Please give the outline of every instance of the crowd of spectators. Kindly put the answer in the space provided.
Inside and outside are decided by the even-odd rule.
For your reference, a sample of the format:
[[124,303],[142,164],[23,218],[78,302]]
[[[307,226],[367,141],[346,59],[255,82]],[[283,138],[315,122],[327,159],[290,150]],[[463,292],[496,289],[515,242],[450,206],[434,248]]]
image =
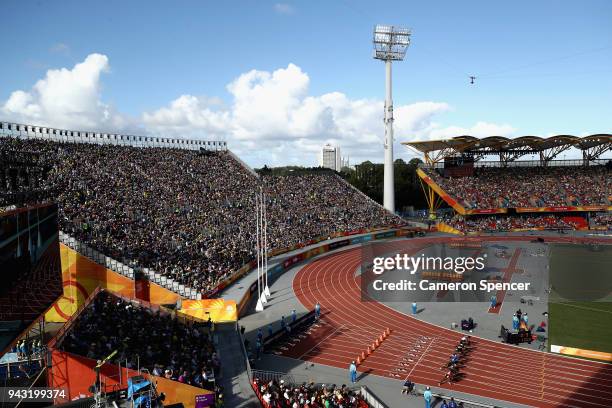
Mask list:
[[271,249],[287,247],[341,231],[396,224],[402,221],[366,198],[335,174],[257,177],[226,152],[208,152],[163,148],[141,148],[107,145],[67,143],[2,137],[0,141],[0,152],[35,152],[37,163],[46,168],[44,184],[49,188],[55,189],[60,211],[59,224],[60,229],[108,256],[134,267],[146,267],[202,292],[209,291],[254,256],[255,224],[255,193],[262,186],[268,193],[268,241]]
[[444,177],[436,170],[425,170],[439,186],[467,209],[477,209],[527,207],[573,206],[594,205],[612,205],[612,170],[607,166],[571,167],[551,166],[549,167],[513,167],[499,168],[481,167],[475,168],[473,176],[457,177]]
[[219,371],[220,363],[216,353],[206,324],[190,322],[182,323],[168,314],[156,312],[102,291],[91,302],[63,338],[59,346],[62,350],[101,361],[117,349],[117,354],[111,361],[132,369],[145,368],[153,374],[184,383],[205,388],[212,388],[215,372]]
[[528,214],[530,215],[510,216],[485,216],[469,217],[456,216],[442,220],[447,224],[456,229],[462,232],[508,231],[516,229],[552,229],[556,230],[565,229],[575,229],[581,226],[575,221],[576,217],[570,218],[552,214],[543,215],[537,214]]
[[255,378],[253,382],[253,386],[265,408],[366,408],[369,406],[360,396],[345,385],[340,386],[323,384],[318,386],[311,382],[300,385],[286,384],[284,380],[265,382]]
[[47,176],[50,166],[48,162],[40,158],[38,153],[34,150],[24,149],[20,149],[19,145],[9,143],[0,147],[0,209],[8,210],[34,202],[41,202],[52,196],[54,192],[46,182]]
[[591,227],[603,227],[609,230],[612,229],[612,214],[608,213],[596,213],[590,216],[590,223]]

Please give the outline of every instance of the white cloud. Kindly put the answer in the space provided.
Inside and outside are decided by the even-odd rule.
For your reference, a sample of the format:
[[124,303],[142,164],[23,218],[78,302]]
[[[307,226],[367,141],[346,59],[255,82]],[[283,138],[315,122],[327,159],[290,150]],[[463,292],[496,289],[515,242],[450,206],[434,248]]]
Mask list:
[[497,124],[480,121],[468,128],[456,126],[440,127],[436,124],[434,124],[428,133],[428,137],[433,140],[442,139],[446,139],[457,136],[468,135],[477,137],[498,136],[512,137],[515,136],[516,129],[508,124]]
[[[101,98],[101,77],[110,70],[108,58],[100,54],[92,54],[71,68],[52,69],[29,90],[15,90],[4,103],[0,103],[0,115],[3,119],[38,125],[72,129],[127,132],[175,137],[189,137],[227,140],[231,149],[253,166],[294,164],[315,165],[320,147],[326,143],[341,146],[343,156],[350,156],[353,163],[364,160],[383,161],[383,101],[375,99],[353,99],[341,92],[331,92],[320,95],[309,94],[310,77],[293,63],[271,72],[254,70],[241,74],[226,86],[231,98],[225,103],[217,98],[185,94],[178,97],[166,106],[144,113],[136,120],[117,112]],[[510,125],[479,122],[470,128],[444,127],[434,121],[437,116],[451,110],[445,102],[422,101],[395,107],[396,157],[406,157],[412,153],[399,145],[399,141],[433,138],[444,138],[464,134],[479,136],[500,135],[512,135],[515,131]]]
[[88,130],[92,129],[107,130],[114,130],[125,129],[128,125],[128,120],[114,111],[110,106],[100,100],[101,75],[109,71],[108,58],[104,55],[94,53],[86,57],[84,61],[78,63],[71,69],[64,68],[48,70],[45,77],[37,81],[30,91],[15,90],[0,108],[0,113],[12,120],[39,125]]
[[[149,132],[161,134],[179,130],[185,135],[221,137],[229,140],[230,147],[251,163],[258,165],[265,163],[276,165],[296,162],[306,165],[316,165],[316,154],[325,142],[341,146],[343,153],[357,160],[366,159],[378,160],[382,158],[383,128],[382,117],[384,105],[382,101],[367,99],[351,99],[341,92],[332,92],[318,96],[308,95],[310,77],[295,65],[290,63],[287,67],[270,72],[253,70],[239,76],[226,87],[232,98],[230,109],[214,110],[204,99],[184,94],[166,107],[143,115],[143,121]],[[433,116],[449,109],[448,104],[436,102],[420,102],[396,107],[396,140],[406,140],[408,136],[428,131]]]
[[275,3],[273,7],[275,12],[279,14],[290,15],[295,13],[295,11],[294,7],[286,3]]

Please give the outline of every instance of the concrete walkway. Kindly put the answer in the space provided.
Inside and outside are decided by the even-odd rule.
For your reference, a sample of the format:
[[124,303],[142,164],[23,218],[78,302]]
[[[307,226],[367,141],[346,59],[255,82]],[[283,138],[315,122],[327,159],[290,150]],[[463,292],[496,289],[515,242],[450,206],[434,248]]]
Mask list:
[[246,364],[243,355],[240,351],[242,346],[239,334],[236,330],[235,325],[217,325],[214,336],[215,346],[221,362],[221,373],[217,374],[217,380],[223,388],[224,403],[226,407],[249,408],[260,407],[259,401],[250,386],[248,377]]

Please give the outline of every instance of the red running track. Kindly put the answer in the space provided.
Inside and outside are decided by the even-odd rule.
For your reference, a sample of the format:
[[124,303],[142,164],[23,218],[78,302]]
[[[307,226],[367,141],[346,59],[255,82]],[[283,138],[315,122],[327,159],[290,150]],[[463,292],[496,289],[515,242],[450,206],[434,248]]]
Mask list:
[[[377,302],[361,301],[360,278],[356,272],[362,262],[359,248],[326,256],[307,265],[298,272],[293,281],[293,288],[297,297],[306,308],[312,309],[318,300],[324,313],[320,327],[313,329],[310,336],[286,349],[282,354],[304,360],[346,369],[351,362],[388,327],[392,334],[359,366],[359,372],[401,380],[408,376],[415,382],[436,387],[443,376],[442,368],[463,334],[418,320]],[[466,364],[461,370],[463,378],[453,385],[443,384],[443,388],[536,407],[564,407],[587,408],[608,407],[612,398],[612,365],[560,356],[473,337],[474,350],[469,354]],[[395,249],[414,253],[435,242],[445,242],[443,238],[393,241],[388,244]],[[487,240],[502,240],[515,241],[533,239],[533,237],[495,237]],[[576,241],[561,237],[560,241]]]

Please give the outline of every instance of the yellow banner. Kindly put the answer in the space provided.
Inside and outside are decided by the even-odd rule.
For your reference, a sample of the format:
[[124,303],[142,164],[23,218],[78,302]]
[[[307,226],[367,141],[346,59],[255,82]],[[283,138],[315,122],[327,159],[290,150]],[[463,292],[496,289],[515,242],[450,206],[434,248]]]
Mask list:
[[567,355],[580,357],[599,360],[603,361],[612,362],[612,353],[603,352],[569,347],[555,345],[551,345],[551,352]]
[[183,300],[182,302],[181,309],[177,311],[178,314],[182,314],[189,317],[204,321],[208,321],[209,315],[213,322],[232,322],[237,321],[237,309],[236,302],[232,300],[226,300],[219,298],[217,299],[189,300]]
[[437,224],[437,228],[439,232],[450,233],[458,235],[463,235],[463,233],[447,224],[442,222],[438,222]]

